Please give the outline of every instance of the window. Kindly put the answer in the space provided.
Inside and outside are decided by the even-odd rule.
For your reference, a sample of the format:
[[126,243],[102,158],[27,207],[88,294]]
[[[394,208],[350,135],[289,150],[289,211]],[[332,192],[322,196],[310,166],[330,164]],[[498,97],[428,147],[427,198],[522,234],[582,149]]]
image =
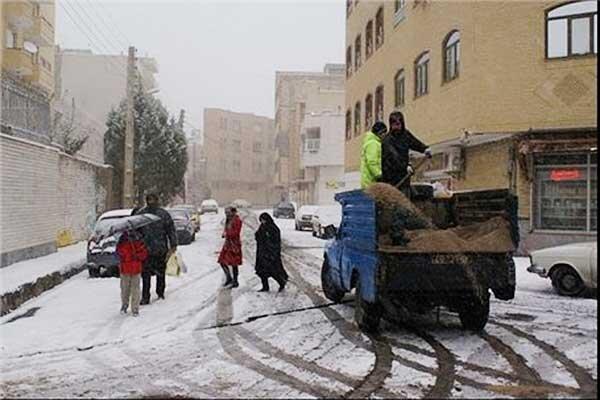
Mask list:
[[597,232],[597,156],[593,154],[546,154],[535,157],[535,218],[534,225],[536,229],[593,232]]
[[374,123],[373,118],[373,98],[372,94],[368,94],[365,99],[365,125],[366,129],[370,129]]
[[241,132],[241,121],[237,120],[233,120],[232,123],[232,130],[235,132]]
[[383,7],[380,7],[376,15],[376,22],[375,20],[376,28],[375,26],[376,32],[376,49],[383,45],[384,41],[384,20]]
[[220,121],[219,126],[222,130],[227,130],[227,126],[228,126],[227,122],[227,118],[223,117],[219,119],[221,120]]
[[355,41],[355,66],[354,70],[357,72],[361,65],[361,37],[362,36],[358,35]]
[[240,151],[241,153],[241,141],[239,140],[233,140],[232,147],[233,150],[239,153]]
[[578,56],[593,54],[597,54],[597,2],[589,0],[568,3],[551,9],[546,12],[546,58],[560,58]]
[[460,53],[460,33],[457,31],[452,31],[447,37],[444,43],[444,54],[443,52],[444,60],[444,82],[447,82],[457,78],[459,75]]
[[397,24],[402,21],[405,17],[405,10],[406,0],[395,0],[394,5],[395,14],[394,17],[394,24]]
[[347,49],[346,54],[346,77],[349,78],[352,74],[352,48],[350,45]]
[[395,85],[395,102],[394,100],[395,107],[400,107],[404,106],[405,102],[405,77],[404,70],[402,69],[397,72],[394,79]]
[[376,88],[375,95],[375,117],[376,121],[383,121],[384,119],[384,87],[381,85]]
[[263,148],[263,144],[260,142],[254,142],[253,145],[253,151],[256,153],[262,153]]
[[14,48],[15,48],[17,41],[17,36],[16,32],[12,32],[11,30],[6,30],[6,32],[5,47],[9,49]]
[[429,52],[424,52],[419,56],[415,62],[415,97],[419,97],[424,95],[428,93],[428,82],[429,62],[430,58],[429,56]]
[[371,19],[367,24],[365,34],[365,36],[366,59],[367,59],[372,55],[373,51],[373,22]]
[[233,160],[232,164],[233,166],[233,172],[238,172],[238,174],[241,170],[241,164],[239,160]]
[[304,151],[313,153],[318,151],[320,147],[320,142],[321,132],[320,127],[316,127],[312,128],[308,128],[306,131],[306,137],[304,143]]
[[354,135],[356,136],[360,135],[361,131],[361,103],[357,102],[355,106],[354,115]]
[[346,115],[345,127],[346,133],[346,140],[350,140],[352,137],[352,114],[350,110],[347,110]]

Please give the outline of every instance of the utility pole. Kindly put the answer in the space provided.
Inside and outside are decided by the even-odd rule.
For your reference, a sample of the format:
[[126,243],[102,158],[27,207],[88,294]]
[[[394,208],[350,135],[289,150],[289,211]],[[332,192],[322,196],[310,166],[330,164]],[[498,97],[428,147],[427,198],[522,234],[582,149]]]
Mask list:
[[135,64],[135,48],[130,45],[128,53],[127,78],[127,100],[126,123],[126,127],[124,149],[123,191],[123,197],[122,202],[124,208],[128,208],[133,207],[134,193],[133,195],[134,177],[134,125],[134,96]]

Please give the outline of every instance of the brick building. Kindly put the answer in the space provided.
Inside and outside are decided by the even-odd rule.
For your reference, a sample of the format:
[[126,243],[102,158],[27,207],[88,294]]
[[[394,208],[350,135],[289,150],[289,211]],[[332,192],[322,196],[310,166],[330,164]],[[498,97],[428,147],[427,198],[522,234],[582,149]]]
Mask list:
[[272,119],[247,113],[242,113],[212,108],[204,109],[203,147],[206,169],[206,181],[210,195],[222,205],[227,204],[236,199],[244,199],[255,205],[272,205],[278,200],[272,188],[273,176],[274,130]]
[[568,242],[597,240],[597,189],[596,182],[597,152],[597,4],[593,1],[481,1],[477,2],[416,0],[376,1],[348,1],[347,5],[346,42],[346,173],[357,184],[362,134],[375,119],[387,120],[390,111],[399,110],[405,114],[408,127],[434,149],[434,159],[419,171],[421,180],[442,182],[453,189],[490,188],[510,188],[519,194],[522,241],[522,251]]
[[275,112],[276,151],[275,160],[275,186],[281,197],[289,197],[293,200],[297,200],[303,190],[305,177],[300,158],[302,144],[301,139],[301,128],[305,115],[314,112],[328,112],[335,113],[343,111],[344,93],[344,66],[340,64],[326,64],[322,72],[304,72],[282,71],[276,73]]

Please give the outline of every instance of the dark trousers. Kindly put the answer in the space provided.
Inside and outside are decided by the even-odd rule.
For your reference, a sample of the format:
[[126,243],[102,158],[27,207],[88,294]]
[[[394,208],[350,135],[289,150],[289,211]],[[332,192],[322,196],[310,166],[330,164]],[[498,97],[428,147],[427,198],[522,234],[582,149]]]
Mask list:
[[142,301],[147,301],[150,299],[151,279],[152,274],[156,275],[156,294],[162,298],[164,295],[166,284],[165,278],[166,264],[166,254],[161,254],[159,255],[150,255],[144,264],[142,272]]

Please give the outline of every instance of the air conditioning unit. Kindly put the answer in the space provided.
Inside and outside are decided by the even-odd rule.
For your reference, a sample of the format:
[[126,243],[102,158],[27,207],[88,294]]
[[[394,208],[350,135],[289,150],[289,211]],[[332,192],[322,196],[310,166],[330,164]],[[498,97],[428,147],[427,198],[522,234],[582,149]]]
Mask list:
[[462,162],[462,157],[460,149],[454,149],[445,154],[445,161],[446,159],[445,165],[444,172],[458,172],[461,170]]

